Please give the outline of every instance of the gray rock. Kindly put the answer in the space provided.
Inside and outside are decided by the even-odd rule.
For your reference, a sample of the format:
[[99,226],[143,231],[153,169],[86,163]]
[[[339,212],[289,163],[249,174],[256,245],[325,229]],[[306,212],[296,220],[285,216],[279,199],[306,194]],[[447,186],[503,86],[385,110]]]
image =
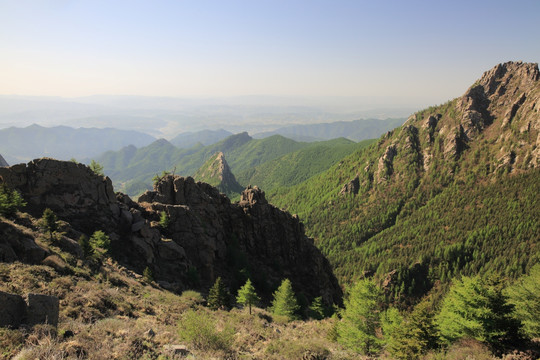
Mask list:
[[24,300],[21,296],[7,293],[0,291],[0,326],[3,327],[8,326],[13,327],[17,327],[21,324],[25,314],[25,304]]
[[32,326],[38,324],[49,324],[54,326],[58,326],[59,310],[59,298],[52,296],[29,293],[27,297],[27,314],[26,323]]

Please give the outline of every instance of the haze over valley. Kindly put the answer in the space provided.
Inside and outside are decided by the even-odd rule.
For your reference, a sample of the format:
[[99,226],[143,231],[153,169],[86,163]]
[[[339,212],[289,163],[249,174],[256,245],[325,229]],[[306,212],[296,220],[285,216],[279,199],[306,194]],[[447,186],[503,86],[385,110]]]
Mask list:
[[417,1],[172,1],[148,2],[118,1],[28,0],[0,3],[0,124],[0,359],[264,359],[531,360],[540,358],[540,53],[538,44],[540,3],[534,0],[429,2]]

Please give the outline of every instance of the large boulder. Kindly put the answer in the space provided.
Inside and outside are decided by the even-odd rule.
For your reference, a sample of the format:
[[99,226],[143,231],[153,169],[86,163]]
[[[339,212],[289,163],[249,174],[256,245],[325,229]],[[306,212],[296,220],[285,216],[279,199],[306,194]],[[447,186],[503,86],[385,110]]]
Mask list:
[[19,295],[11,294],[0,291],[0,327],[18,327],[22,322],[24,318],[25,314],[25,310],[26,305],[23,298]]
[[29,293],[27,297],[26,302],[27,302],[26,315],[26,324],[33,326],[37,324],[47,324],[57,326],[59,315],[59,298],[52,296]]

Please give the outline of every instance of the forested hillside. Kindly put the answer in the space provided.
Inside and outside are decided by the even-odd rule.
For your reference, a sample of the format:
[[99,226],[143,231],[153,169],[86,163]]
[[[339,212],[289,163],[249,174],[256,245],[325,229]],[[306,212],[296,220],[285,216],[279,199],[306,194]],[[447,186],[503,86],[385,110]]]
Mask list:
[[292,186],[300,183],[326,170],[343,158],[355,150],[363,148],[370,144],[375,140],[365,140],[359,143],[355,143],[349,140],[342,138],[332,140],[313,143],[306,147],[273,160],[261,164],[238,173],[237,178],[240,183],[245,185],[252,184],[258,186],[266,191],[270,191],[278,187],[285,186]]
[[298,214],[305,223],[308,232],[331,261],[340,280],[347,283],[367,275],[373,275],[386,284],[388,293],[399,299],[407,295],[423,295],[439,280],[444,282],[455,276],[480,272],[497,273],[511,277],[520,275],[538,260],[540,233],[538,222],[540,217],[538,176],[540,133],[540,75],[536,64],[505,63],[487,72],[462,96],[443,105],[429,108],[412,115],[402,127],[388,133],[371,146],[347,157],[326,172],[295,187],[277,191],[270,196],[272,202]]

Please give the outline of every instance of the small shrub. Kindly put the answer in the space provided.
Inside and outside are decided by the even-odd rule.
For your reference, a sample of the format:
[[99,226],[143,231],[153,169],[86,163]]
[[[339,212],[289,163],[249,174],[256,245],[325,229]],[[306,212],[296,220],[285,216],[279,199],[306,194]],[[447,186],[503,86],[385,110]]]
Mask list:
[[165,211],[161,211],[160,214],[160,219],[159,224],[161,228],[165,230],[168,229],[168,228],[170,224],[170,219],[166,212]]
[[202,311],[190,310],[184,313],[178,325],[178,331],[181,339],[191,344],[195,349],[204,351],[215,350],[230,351],[233,341],[234,332],[232,328],[226,327],[222,331],[218,331],[216,327],[216,321],[208,314]]
[[188,307],[192,307],[196,305],[202,304],[204,302],[204,298],[200,293],[193,290],[187,290],[181,293],[180,300],[181,302],[186,304]]
[[146,267],[143,272],[143,279],[146,283],[150,283],[154,280],[153,275],[153,274],[152,270],[148,267]]
[[19,330],[15,330],[4,328],[0,328],[0,359],[10,359],[21,349],[24,344],[25,340],[24,334]]

